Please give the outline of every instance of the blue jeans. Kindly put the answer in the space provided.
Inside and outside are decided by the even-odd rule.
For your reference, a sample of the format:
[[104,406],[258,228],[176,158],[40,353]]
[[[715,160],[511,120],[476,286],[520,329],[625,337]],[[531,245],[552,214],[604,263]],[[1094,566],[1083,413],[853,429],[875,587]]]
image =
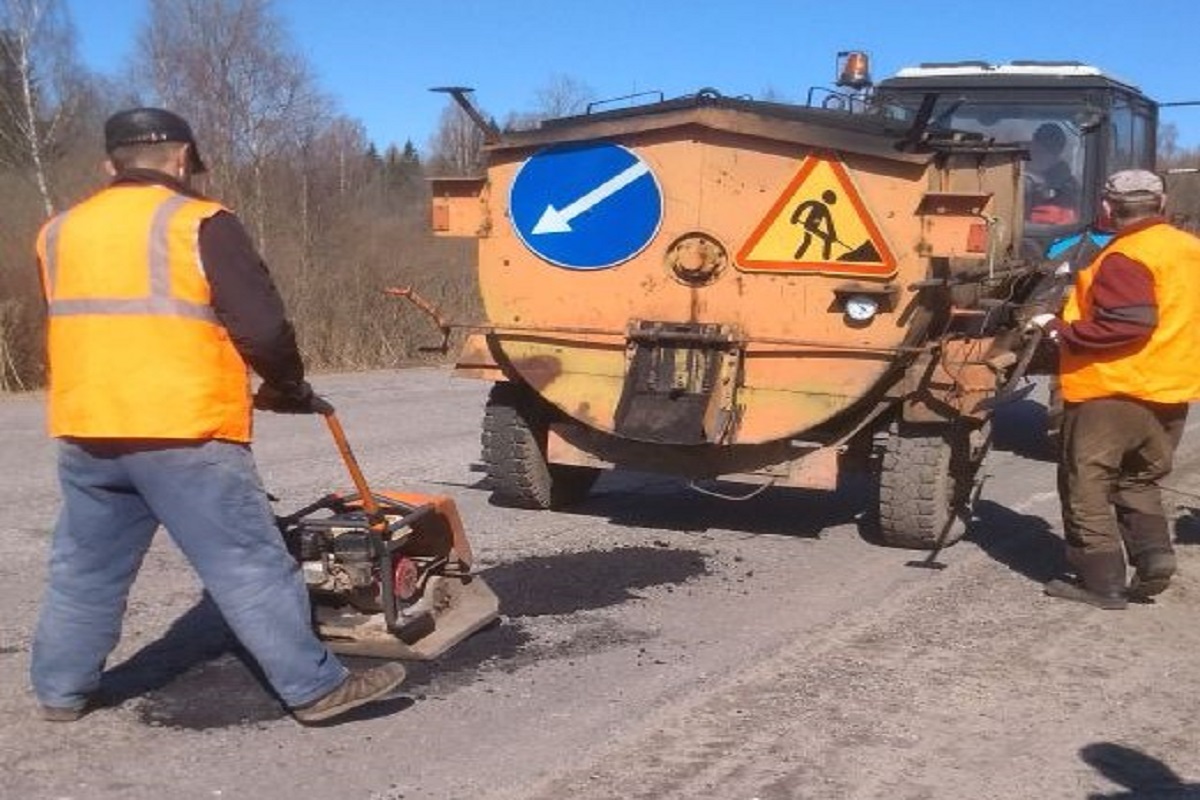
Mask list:
[[298,566],[285,548],[249,447],[224,441],[180,442],[62,441],[59,445],[57,461],[64,502],[52,539],[47,586],[33,643],[31,673],[34,690],[43,705],[59,708],[80,708],[98,688],[105,661],[118,642],[128,594],[158,525],[162,525],[189,561],[237,638],[257,661],[277,694],[291,707],[313,701],[342,683],[348,671],[312,631],[309,600]]

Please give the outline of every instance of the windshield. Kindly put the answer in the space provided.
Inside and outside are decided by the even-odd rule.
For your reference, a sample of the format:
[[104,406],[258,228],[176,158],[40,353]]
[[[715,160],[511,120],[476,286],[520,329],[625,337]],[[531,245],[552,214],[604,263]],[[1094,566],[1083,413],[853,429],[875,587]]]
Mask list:
[[[1081,108],[1078,103],[1005,102],[989,99],[970,98],[946,92],[939,99],[930,118],[930,126],[977,133],[996,142],[1019,144],[1029,149],[1029,160],[1025,166],[1025,216],[1028,226],[1049,228],[1074,226],[1083,217],[1085,153],[1083,136],[1078,124]],[[881,100],[891,106],[891,114],[911,119],[921,98],[918,94],[911,99],[894,95]]]
[[948,118],[936,120],[942,126],[975,132],[1000,142],[1020,143],[1028,148],[1030,154],[1025,173],[1026,220],[1033,225],[1071,225],[1080,219],[1085,158],[1081,134],[1073,121],[1078,107],[1003,103],[983,105],[964,103],[955,108],[947,105]]

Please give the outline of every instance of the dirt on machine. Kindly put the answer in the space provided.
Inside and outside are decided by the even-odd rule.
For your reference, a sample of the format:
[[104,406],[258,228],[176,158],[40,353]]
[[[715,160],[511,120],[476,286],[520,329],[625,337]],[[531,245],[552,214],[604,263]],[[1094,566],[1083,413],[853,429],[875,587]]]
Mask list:
[[956,123],[970,113],[987,122],[976,78],[930,87],[916,77],[872,93],[864,54],[843,53],[837,88],[799,105],[732,97],[710,88],[680,98],[625,98],[525,130],[499,132],[475,113],[462,90],[449,90],[485,131],[486,175],[433,181],[433,224],[440,235],[475,237],[485,321],[438,323],[468,330],[456,367],[459,375],[493,382],[483,420],[482,453],[490,488],[499,502],[535,508],[563,508],[582,501],[604,469],[653,471],[707,481],[833,490],[848,469],[875,476],[874,532],[884,544],[934,550],[962,537],[991,439],[991,415],[1024,376],[1035,344],[1023,332],[1032,298],[1047,278],[1043,240],[1081,230],[1097,200],[1100,158],[1120,85],[1092,78],[1052,112],[1057,123],[1073,126],[1079,168],[1095,183],[1072,214],[1033,213],[1025,174],[1034,119],[1009,120],[1011,135],[996,135]]

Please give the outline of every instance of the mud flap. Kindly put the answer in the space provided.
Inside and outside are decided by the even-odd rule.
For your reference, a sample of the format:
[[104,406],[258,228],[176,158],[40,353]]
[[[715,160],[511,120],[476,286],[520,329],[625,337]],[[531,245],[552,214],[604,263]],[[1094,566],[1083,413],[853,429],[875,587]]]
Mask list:
[[732,434],[737,422],[736,393],[741,381],[741,349],[734,332],[729,327],[715,324],[633,321],[628,332],[628,347],[631,353],[621,397],[615,413],[615,433],[636,440],[665,444],[725,443]]

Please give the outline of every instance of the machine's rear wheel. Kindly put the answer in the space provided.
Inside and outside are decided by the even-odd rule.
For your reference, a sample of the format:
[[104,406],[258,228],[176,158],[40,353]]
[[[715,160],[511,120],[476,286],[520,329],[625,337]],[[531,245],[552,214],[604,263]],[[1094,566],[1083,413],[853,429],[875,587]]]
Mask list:
[[544,404],[526,387],[520,384],[503,382],[493,385],[486,405],[482,433],[482,455],[494,499],[504,504],[537,509],[559,509],[574,505],[585,499],[599,475],[600,469],[547,463],[545,454],[550,415]]
[[973,479],[967,434],[950,425],[920,426],[895,423],[889,429],[882,457],[878,497],[878,534],[883,543],[890,546],[926,550],[952,545],[961,539],[967,530],[963,512]]

